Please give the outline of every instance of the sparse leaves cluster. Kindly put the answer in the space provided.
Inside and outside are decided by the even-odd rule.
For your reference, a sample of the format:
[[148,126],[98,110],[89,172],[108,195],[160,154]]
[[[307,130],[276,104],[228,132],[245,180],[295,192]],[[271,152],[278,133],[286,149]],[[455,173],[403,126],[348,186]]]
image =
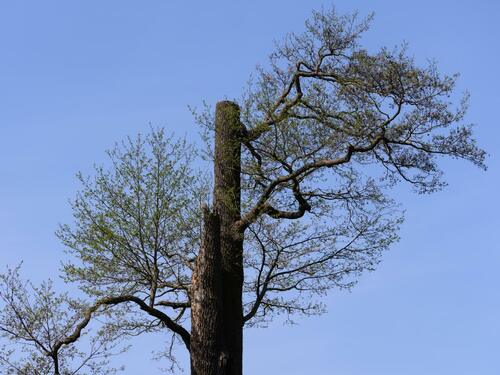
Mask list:
[[[72,300],[65,294],[60,295],[55,292],[51,281],[42,282],[40,286],[35,286],[22,280],[19,273],[20,266],[0,274],[0,299],[2,306],[0,317],[0,334],[6,342],[0,349],[0,368],[4,374],[31,375],[47,375],[52,374],[71,375],[75,374],[90,375],[113,374],[121,369],[108,366],[110,356],[122,352],[127,347],[121,346],[115,331],[110,327],[103,325],[90,337],[86,337],[78,346],[68,339],[73,333],[77,331],[86,307],[76,300]],[[81,335],[86,336],[87,331]]]

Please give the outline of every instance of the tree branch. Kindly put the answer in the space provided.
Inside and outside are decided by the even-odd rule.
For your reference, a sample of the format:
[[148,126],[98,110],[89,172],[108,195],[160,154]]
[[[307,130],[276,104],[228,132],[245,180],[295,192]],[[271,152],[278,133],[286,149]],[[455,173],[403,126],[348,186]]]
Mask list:
[[[383,132],[374,137],[370,143],[366,146],[358,146],[348,145],[345,155],[335,159],[323,159],[308,163],[291,173],[277,178],[268,185],[255,205],[252,209],[242,216],[240,220],[235,223],[235,229],[241,231],[246,229],[249,225],[257,220],[259,216],[265,213],[269,210],[273,213],[272,209],[267,203],[275,188],[280,185],[286,183],[303,175],[309,174],[315,170],[322,168],[329,168],[343,164],[348,163],[355,153],[364,153],[373,150],[385,137]],[[293,216],[302,217],[297,214],[289,214],[290,218],[295,217]],[[276,210],[278,218],[280,212]]]
[[72,334],[71,334],[64,339],[56,343],[50,353],[57,353],[60,348],[64,345],[68,345],[77,341],[80,337],[83,329],[87,327],[93,315],[100,307],[108,305],[115,305],[126,302],[132,302],[139,306],[140,309],[146,312],[150,315],[160,320],[168,328],[179,335],[184,343],[187,349],[190,350],[190,334],[186,329],[174,321],[167,315],[161,311],[150,306],[141,299],[135,296],[129,295],[121,295],[123,296],[109,297],[98,300],[93,306],[86,310],[83,320],[78,324]]

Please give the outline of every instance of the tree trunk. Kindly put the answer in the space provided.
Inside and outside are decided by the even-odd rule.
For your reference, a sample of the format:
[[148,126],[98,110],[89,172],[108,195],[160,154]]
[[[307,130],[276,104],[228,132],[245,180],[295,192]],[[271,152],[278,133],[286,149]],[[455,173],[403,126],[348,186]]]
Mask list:
[[243,233],[239,233],[234,230],[234,223],[241,218],[241,189],[240,185],[241,163],[241,127],[239,106],[232,102],[222,101],[216,105],[215,134],[214,187],[214,213],[210,213],[206,208],[204,214],[204,230],[202,247],[197,258],[192,285],[192,326],[190,355],[192,375],[242,375],[242,354],[243,318],[242,297],[243,275]]
[[59,362],[58,355],[57,351],[56,353],[51,355],[52,359],[53,359],[54,369],[54,375],[60,375]]
[[221,269],[220,238],[220,223],[218,215],[209,211],[209,207],[204,207],[203,213],[204,219],[203,237],[200,251],[197,258],[192,280],[191,313],[191,319],[192,325],[190,346],[191,364],[191,375],[217,375],[222,373],[220,366],[222,349],[221,311],[222,305],[221,290],[222,286]]
[[214,199],[215,210],[220,217],[221,235],[222,279],[222,319],[223,323],[222,332],[224,349],[227,356],[227,367],[225,375],[242,375],[243,323],[242,291],[243,281],[243,234],[234,232],[234,223],[240,219],[241,213],[241,146],[242,132],[239,106],[233,102],[223,101],[216,104],[215,123]]

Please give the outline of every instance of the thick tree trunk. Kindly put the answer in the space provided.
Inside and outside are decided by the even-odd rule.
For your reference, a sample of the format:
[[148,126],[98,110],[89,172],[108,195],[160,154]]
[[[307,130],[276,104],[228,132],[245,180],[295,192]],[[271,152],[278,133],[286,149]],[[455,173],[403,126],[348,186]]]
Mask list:
[[227,366],[226,375],[242,375],[243,325],[242,291],[243,279],[243,234],[233,231],[234,223],[241,217],[241,146],[242,132],[240,118],[240,110],[237,104],[227,101],[217,103],[215,120],[214,202],[215,210],[220,215],[221,235],[222,279],[222,301],[223,343],[227,358]]
[[221,322],[222,294],[221,259],[220,248],[220,221],[217,214],[210,212],[209,207],[204,207],[204,223],[202,245],[197,258],[192,280],[191,313],[192,326],[190,347],[191,363],[191,375],[216,375],[221,374],[222,336]]
[[205,222],[202,248],[197,258],[192,285],[192,326],[190,355],[192,375],[242,375],[242,345],[243,319],[242,296],[243,274],[243,234],[234,231],[234,223],[240,219],[241,211],[240,205],[241,197],[240,177],[241,171],[241,127],[239,106],[232,102],[225,101],[217,103],[216,108],[214,178],[214,214],[205,209],[204,218]]

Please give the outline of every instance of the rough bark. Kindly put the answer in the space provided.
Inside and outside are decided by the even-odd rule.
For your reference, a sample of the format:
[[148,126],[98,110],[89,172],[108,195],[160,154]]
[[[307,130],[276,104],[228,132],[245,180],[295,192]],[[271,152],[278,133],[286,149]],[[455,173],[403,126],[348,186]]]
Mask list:
[[235,230],[235,223],[241,218],[241,149],[242,129],[240,119],[240,110],[238,105],[229,101],[223,101],[216,104],[215,125],[214,196],[214,208],[220,218],[221,238],[222,274],[222,299],[223,343],[227,357],[227,368],[225,374],[230,375],[242,375],[243,325],[242,291],[243,279],[243,232]]
[[204,226],[203,241],[193,274],[191,303],[192,325],[190,354],[192,375],[242,375],[242,339],[243,319],[242,296],[243,274],[243,232],[235,229],[235,224],[241,218],[241,189],[240,185],[241,163],[240,155],[242,135],[239,106],[232,102],[225,101],[217,103],[216,108],[214,177],[214,213],[204,208]]
[[190,354],[191,358],[191,375],[214,375],[223,374],[222,361],[223,357],[222,350],[221,310],[222,306],[221,293],[222,288],[220,242],[220,222],[217,214],[210,212],[207,206],[204,211],[204,229],[202,245],[196,263],[192,281],[191,312],[192,325]]

